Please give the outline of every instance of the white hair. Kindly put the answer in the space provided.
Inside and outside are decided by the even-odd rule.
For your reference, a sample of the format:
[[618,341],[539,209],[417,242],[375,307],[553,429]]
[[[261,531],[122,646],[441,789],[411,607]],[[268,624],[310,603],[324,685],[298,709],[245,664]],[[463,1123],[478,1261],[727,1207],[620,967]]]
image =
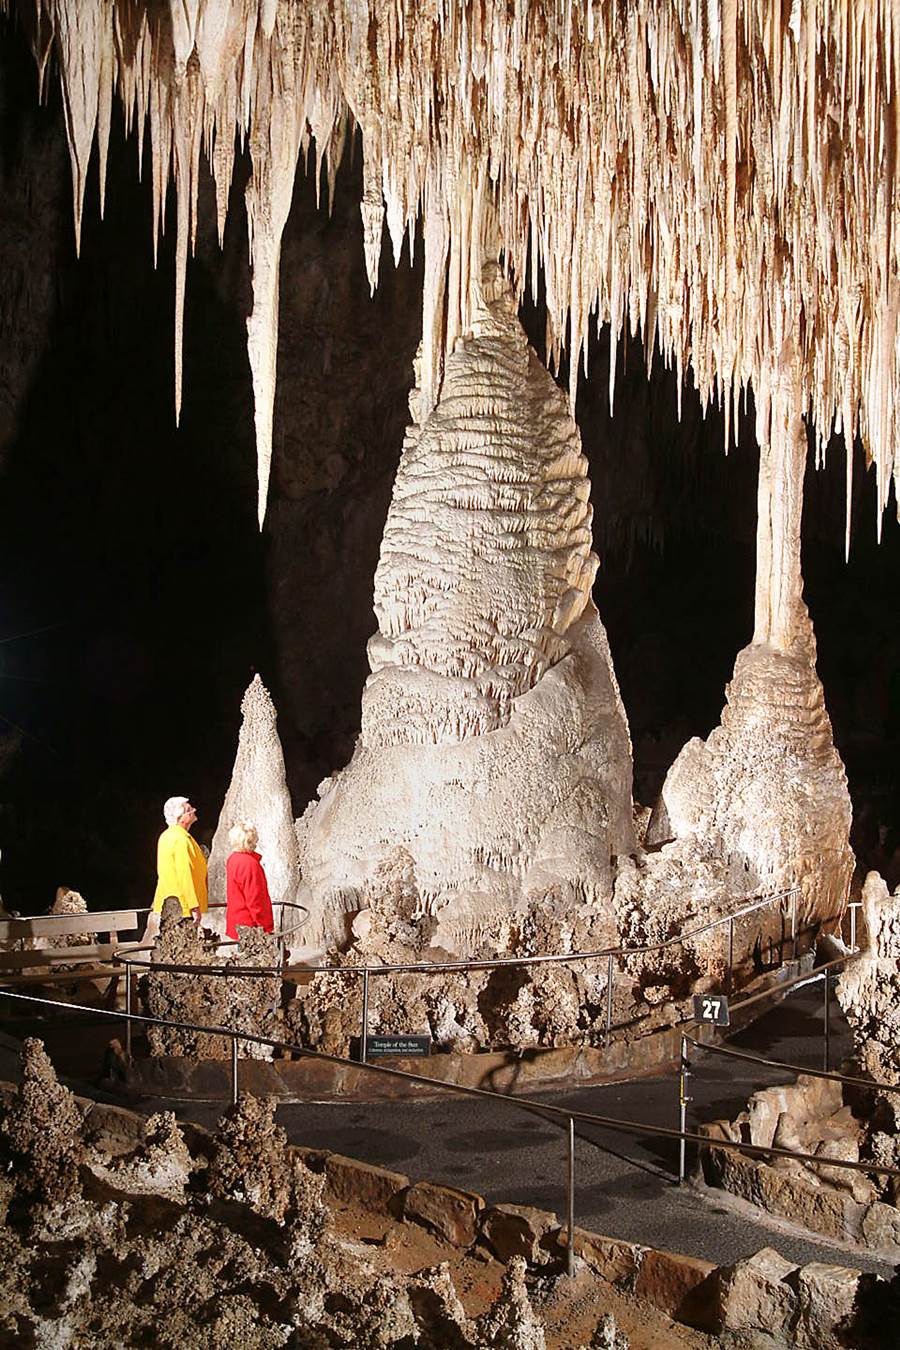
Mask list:
[[247,820],[236,821],[229,831],[228,838],[230,847],[235,851],[255,851],[258,843],[258,831],[254,824]]
[[184,810],[184,807],[189,803],[189,798],[182,796],[172,796],[164,802],[163,813],[166,824],[170,826],[177,824]]

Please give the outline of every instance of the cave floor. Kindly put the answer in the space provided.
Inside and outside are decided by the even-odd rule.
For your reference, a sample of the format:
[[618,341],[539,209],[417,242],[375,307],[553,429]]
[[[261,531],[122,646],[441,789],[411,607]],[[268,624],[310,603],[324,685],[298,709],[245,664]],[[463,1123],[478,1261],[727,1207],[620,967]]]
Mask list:
[[[490,1202],[520,1203],[565,1214],[566,1148],[562,1131],[511,1106],[448,1095],[439,1099],[372,1103],[305,1102],[279,1105],[277,1115],[292,1143],[334,1151],[421,1178],[480,1192]],[[672,1178],[677,1164],[675,1141],[643,1138],[583,1124],[576,1129],[576,1224],[606,1235],[688,1254],[724,1265],[771,1244],[797,1265],[816,1260],[890,1274],[893,1268],[859,1250],[811,1238],[782,1221],[762,1217],[723,1194],[692,1183],[679,1188]],[[731,1040],[732,1045],[802,1066],[822,1067],[822,981],[801,987]],[[533,1098],[625,1120],[677,1126],[677,1090],[674,1075],[536,1094]],[[755,1088],[789,1080],[790,1075],[703,1053],[695,1062],[689,1090],[693,1100],[688,1122],[735,1116]],[[85,1085],[86,1065],[93,1078],[109,1038],[110,1024],[99,1019],[47,1022],[29,1018],[3,1024],[14,1037],[41,1034],[59,1073],[84,1095],[104,1095]],[[850,1051],[849,1031],[833,998],[831,1008],[831,1063],[836,1066]],[[194,1102],[175,1106],[179,1116],[211,1129],[223,1109],[221,1104]],[[0,1075],[16,1077],[14,1041],[0,1045]],[[126,1104],[147,1113],[170,1103],[148,1098]]]

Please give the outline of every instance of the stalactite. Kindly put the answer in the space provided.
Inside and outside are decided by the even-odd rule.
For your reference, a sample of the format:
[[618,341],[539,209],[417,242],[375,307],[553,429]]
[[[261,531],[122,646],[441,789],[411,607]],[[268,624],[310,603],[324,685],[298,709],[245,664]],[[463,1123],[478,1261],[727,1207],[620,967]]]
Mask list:
[[[772,5],[758,0],[647,0],[642,4],[577,5],[568,0],[440,0],[413,5],[390,0],[338,0],[332,5],[299,5],[290,0],[171,0],[165,7],[140,0],[0,0],[0,11],[19,8],[41,73],[53,48],[63,92],[72,167],[76,241],[93,136],[97,132],[102,186],[112,90],[116,88],[141,149],[146,121],[151,130],[154,245],[163,223],[167,182],[175,175],[180,220],[196,199],[199,141],[215,167],[220,235],[224,227],[236,135],[278,156],[274,176],[282,186],[293,176],[287,160],[312,138],[331,192],[350,117],[362,136],[364,250],[370,285],[376,285],[385,219],[396,254],[422,215],[430,259],[447,257],[447,293],[437,273],[429,274],[422,396],[436,397],[442,362],[465,327],[467,249],[471,244],[469,190],[487,193],[494,202],[505,266],[520,296],[529,272],[543,268],[548,312],[548,360],[569,346],[572,400],[590,317],[612,324],[611,394],[617,344],[626,323],[681,373],[690,368],[704,404],[721,401],[730,424],[741,388],[757,387],[788,332],[796,335],[797,398],[816,430],[821,455],[835,425],[841,428],[850,454],[857,434],[876,468],[880,509],[900,463],[899,233],[896,177],[900,95],[900,41],[895,0]],[[255,236],[271,256],[254,258],[261,299],[253,331],[261,494],[270,451],[279,217],[286,210],[283,193],[261,184],[248,195],[248,211],[275,215]],[[179,296],[186,256],[179,222]],[[445,194],[446,218],[438,205],[434,184]]]

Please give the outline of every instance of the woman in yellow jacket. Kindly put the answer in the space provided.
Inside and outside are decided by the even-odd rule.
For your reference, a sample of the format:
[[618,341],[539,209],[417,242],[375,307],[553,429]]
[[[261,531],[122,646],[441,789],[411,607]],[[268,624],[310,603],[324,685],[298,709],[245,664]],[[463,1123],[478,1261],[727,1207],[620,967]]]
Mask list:
[[201,915],[207,911],[207,862],[202,850],[188,832],[197,818],[197,812],[186,797],[177,796],[167,799],[162,812],[168,826],[159,837],[157,853],[158,881],[151,910],[160,914],[165,898],[172,897],[178,898],[184,917],[192,916],[199,925]]

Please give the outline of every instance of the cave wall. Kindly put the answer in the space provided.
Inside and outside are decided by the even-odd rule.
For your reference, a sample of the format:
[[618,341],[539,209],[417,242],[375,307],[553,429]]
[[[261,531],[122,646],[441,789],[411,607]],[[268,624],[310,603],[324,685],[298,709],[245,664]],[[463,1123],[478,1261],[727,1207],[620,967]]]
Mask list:
[[[406,421],[412,357],[420,334],[421,248],[396,269],[385,249],[376,296],[368,297],[359,212],[360,159],[344,161],[330,218],[301,165],[284,241],[273,477],[265,531],[256,533],[252,410],[244,331],[250,296],[243,211],[231,211],[222,252],[217,245],[212,183],[203,181],[196,257],[188,264],[184,408],[180,430],[173,418],[173,211],[153,270],[149,182],[138,183],[135,145],[114,113],[106,220],[99,221],[96,163],[89,177],[80,261],[75,257],[63,116],[55,80],[41,109],[33,60],[13,25],[0,22],[0,849],[0,883],[35,908],[59,881],[76,886],[96,905],[148,899],[161,801],[172,792],[189,792],[200,808],[199,838],[210,837],[230,773],[242,691],[257,668],[275,695],[295,809],[300,813],[319,780],[348,761],[358,730],[367,641],[373,630],[372,579]],[[649,379],[639,342],[619,352],[614,419],[608,410],[606,333],[590,343],[591,378],[581,384],[576,414],[590,466],[596,550],[602,562],[593,593],[607,629],[634,741],[636,796],[650,802],[680,745],[716,724],[734,657],[752,631],[756,450],[750,415],[742,420],[740,446],[723,456],[721,416],[702,416],[694,391],[685,388],[679,423],[674,377],[655,361]],[[838,448],[824,472],[808,469],[804,559],[807,597],[818,635],[821,671],[835,732],[869,836],[879,820],[900,824],[894,769],[900,738],[900,649],[891,629],[900,573],[898,529],[890,518],[880,548],[874,540],[871,475],[858,474],[850,567],[843,563],[843,452]],[[543,320],[540,301],[522,316],[539,351]],[[233,192],[243,192],[248,165],[238,158]]]

